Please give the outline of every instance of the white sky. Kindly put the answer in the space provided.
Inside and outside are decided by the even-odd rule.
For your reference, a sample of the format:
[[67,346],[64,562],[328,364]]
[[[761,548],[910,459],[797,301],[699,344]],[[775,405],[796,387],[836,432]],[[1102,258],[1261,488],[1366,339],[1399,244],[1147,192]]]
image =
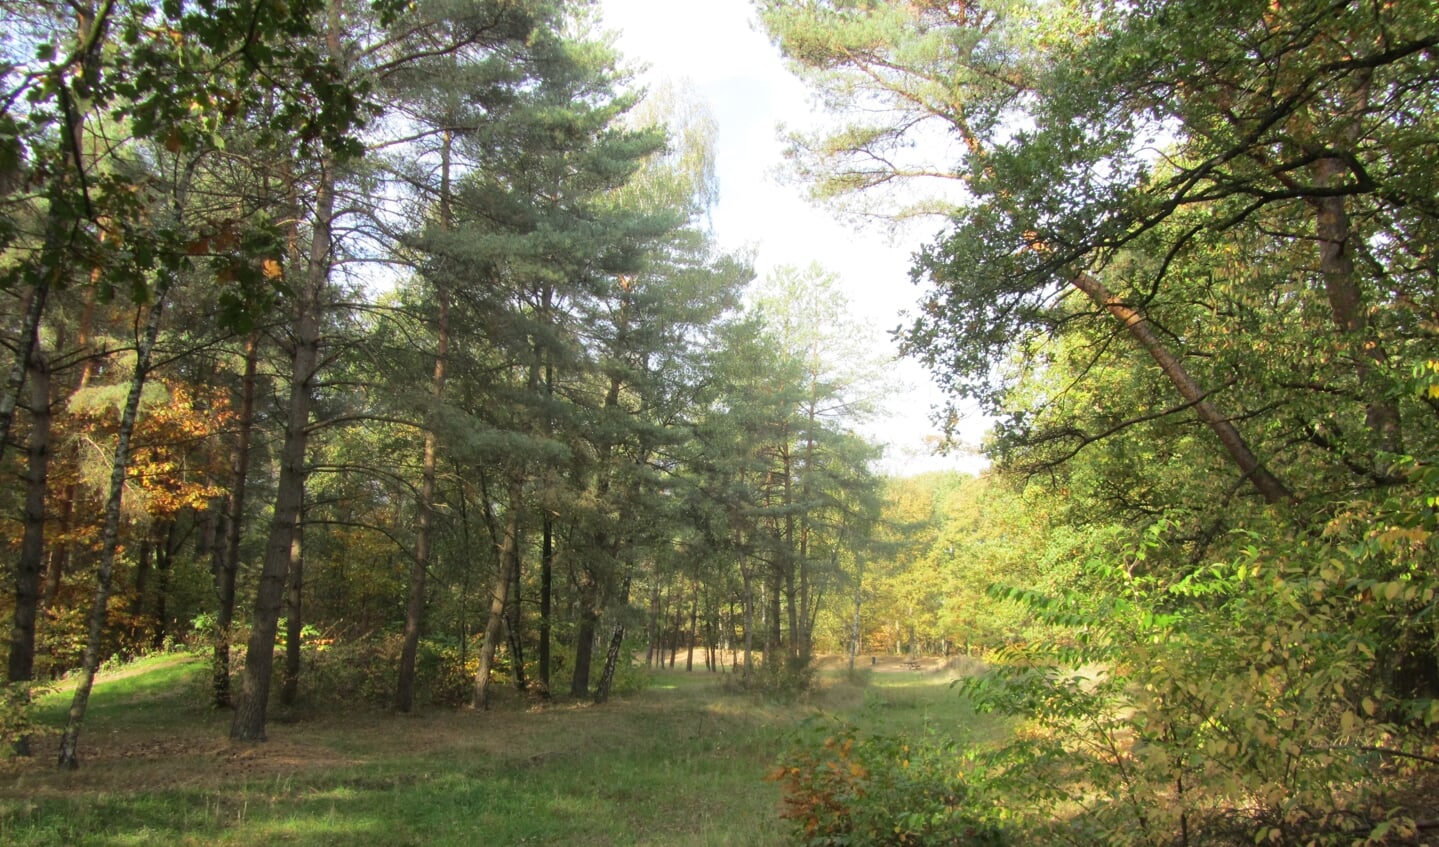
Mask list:
[[[802,126],[815,118],[803,85],[787,71],[777,50],[760,30],[748,0],[600,0],[604,27],[618,35],[617,46],[630,63],[648,66],[644,82],[686,81],[707,101],[719,125],[718,150],[719,203],[712,217],[716,237],[724,248],[756,247],[756,269],[761,278],[778,265],[805,267],[815,261],[840,276],[856,319],[871,324],[889,348],[889,331],[905,321],[901,313],[912,307],[920,292],[908,279],[910,256],[923,240],[915,234],[901,235],[898,243],[875,231],[854,230],[808,202],[799,186],[781,182],[783,160],[777,125]],[[896,365],[896,380],[902,384],[886,417],[865,428],[870,436],[888,444],[883,471],[904,475],[947,466],[973,471],[983,466],[977,456],[932,457],[925,440],[938,432],[929,420],[929,410],[942,399],[918,364],[905,360]],[[978,418],[967,422],[964,439],[976,446],[986,425]]]

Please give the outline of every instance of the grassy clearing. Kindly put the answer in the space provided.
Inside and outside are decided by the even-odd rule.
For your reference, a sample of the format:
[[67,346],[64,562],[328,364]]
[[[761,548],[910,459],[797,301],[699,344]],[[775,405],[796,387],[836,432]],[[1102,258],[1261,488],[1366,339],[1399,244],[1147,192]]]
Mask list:
[[[204,706],[205,662],[170,655],[101,676],[81,743],[82,768],[73,774],[54,769],[51,739],[39,739],[37,760],[0,762],[0,843],[16,845],[247,844],[442,845],[496,844],[679,845],[769,845],[786,843],[778,815],[778,787],[763,778],[792,738],[808,724],[843,718],[870,732],[914,734],[925,730],[968,740],[992,734],[993,726],[975,717],[947,684],[950,674],[881,668],[852,679],[837,670],[821,673],[822,688],[807,704],[779,705],[728,691],[717,674],[657,671],[649,689],[601,708],[559,703],[538,709],[510,692],[495,709],[485,713],[433,711],[405,717],[373,712],[331,713],[271,726],[269,743],[243,746],[225,740],[229,717]],[[58,729],[70,697],[62,689],[42,701],[42,719]]]

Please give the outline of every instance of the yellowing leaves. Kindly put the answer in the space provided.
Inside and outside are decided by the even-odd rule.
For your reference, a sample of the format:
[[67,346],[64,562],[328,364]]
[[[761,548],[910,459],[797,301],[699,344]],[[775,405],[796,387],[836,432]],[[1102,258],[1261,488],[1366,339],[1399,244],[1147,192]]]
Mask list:
[[1405,544],[1417,547],[1426,543],[1431,535],[1430,531],[1417,527],[1389,527],[1379,532],[1374,536],[1383,551],[1390,552]]
[[[155,382],[159,396],[142,407],[132,442],[132,460],[127,501],[139,510],[130,514],[137,520],[168,518],[187,508],[203,509],[222,491],[211,481],[224,478],[227,452],[216,444],[216,438],[233,419],[226,392],[216,389]],[[84,459],[108,463],[107,452],[118,418],[108,403],[72,403],[60,427],[93,448],[78,455]],[[90,478],[85,473],[60,467],[55,470],[60,477]],[[100,479],[109,478],[107,469]]]

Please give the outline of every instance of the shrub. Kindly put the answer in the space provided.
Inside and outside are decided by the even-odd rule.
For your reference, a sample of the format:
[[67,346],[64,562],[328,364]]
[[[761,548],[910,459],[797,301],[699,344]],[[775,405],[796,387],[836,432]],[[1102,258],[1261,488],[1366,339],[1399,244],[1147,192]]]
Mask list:
[[790,703],[804,698],[813,690],[816,670],[809,656],[788,656],[771,662],[767,655],[763,661],[757,664],[753,671],[728,678],[727,684],[742,691],[756,693],[783,703]]
[[781,816],[793,823],[798,842],[808,847],[902,845],[945,845],[975,847],[1002,845],[1008,842],[996,822],[997,808],[967,781],[963,757],[948,743],[918,742],[891,736],[860,737],[852,726],[842,726],[831,732],[798,743],[769,777],[782,785],[784,808]]
[[1177,567],[1161,565],[1163,527],[1156,527],[1137,551],[1098,553],[1085,567],[1086,592],[1049,596],[1005,590],[1050,625],[1070,627],[1072,639],[1018,646],[995,655],[989,673],[960,683],[976,706],[1023,720],[1013,741],[985,755],[993,787],[1005,795],[1013,831],[1023,831],[1028,842],[1086,845],[1229,844],[1311,845],[1372,843],[1413,832],[1413,823],[1383,804],[1382,790],[1413,744],[1392,716],[1425,712],[1424,702],[1406,699],[1386,684],[1382,668],[1395,624],[1426,615],[1434,593],[1400,568],[1406,552],[1369,528],[1372,545],[1343,538],[1332,523],[1329,538],[1287,534],[1280,528],[1234,534],[1228,559],[1176,577]]
[[53,690],[54,684],[26,681],[5,684],[0,690],[0,744],[11,745],[18,752],[29,754],[29,740],[37,736],[54,734],[56,730],[36,721],[34,700]]
[[[393,704],[403,643],[400,634],[379,634],[355,640],[330,642],[322,639],[317,643],[308,640],[304,649],[301,687],[306,701],[316,705],[333,703],[362,704],[385,709]],[[416,702],[457,707],[469,702],[478,665],[477,655],[471,650],[462,662],[458,644],[421,640],[416,659]],[[281,673],[278,662],[276,672]]]

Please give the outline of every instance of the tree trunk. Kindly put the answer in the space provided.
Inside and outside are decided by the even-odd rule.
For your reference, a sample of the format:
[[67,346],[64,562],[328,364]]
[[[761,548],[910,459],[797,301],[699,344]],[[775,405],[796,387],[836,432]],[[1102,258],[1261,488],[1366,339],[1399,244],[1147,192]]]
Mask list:
[[488,691],[494,658],[502,633],[513,571],[518,555],[518,548],[523,487],[517,472],[510,483],[506,513],[499,558],[499,568],[491,598],[489,614],[481,649],[472,705],[478,709],[488,709]]
[[[396,697],[396,709],[405,714],[413,710],[415,668],[425,602],[426,581],[431,556],[436,477],[437,435],[433,418],[444,395],[450,338],[449,317],[449,292],[445,281],[436,280],[437,309],[435,358],[430,389],[432,406],[426,417],[415,553],[411,566],[409,592]],[[447,233],[451,224],[450,200],[451,132],[445,131],[441,150],[440,230]]]
[[[263,741],[266,737],[266,718],[273,666],[276,634],[306,480],[305,464],[313,383],[319,366],[320,310],[329,275],[336,176],[332,162],[322,163],[315,201],[315,212],[305,280],[296,303],[288,416],[281,451],[276,497],[259,581],[239,693],[229,737],[241,741]],[[330,38],[338,39],[332,19]]]
[[154,546],[155,564],[155,573],[158,583],[155,593],[156,598],[152,620],[150,648],[157,651],[163,649],[166,636],[168,632],[168,594],[170,587],[177,522],[173,517],[161,527],[157,527]]
[[[20,552],[15,571],[15,605],[9,651],[7,679],[15,696],[29,700],[29,692],[16,685],[33,681],[37,621],[39,608],[44,548],[45,505],[51,449],[50,378],[48,364],[37,344],[30,353],[31,427],[25,482],[24,521]],[[29,735],[14,740],[13,749],[16,756],[30,756],[32,752]]]
[[[1352,352],[1359,391],[1366,404],[1366,426],[1373,440],[1372,449],[1394,456],[1404,451],[1398,405],[1391,399],[1377,374],[1381,372],[1386,357],[1382,346],[1369,336],[1368,315],[1356,277],[1351,240],[1354,236],[1344,196],[1321,196],[1312,201],[1315,210],[1320,272],[1336,327]],[[1317,187],[1328,188],[1340,181],[1348,169],[1343,160],[1327,156],[1314,165]],[[1385,463],[1375,462],[1376,472],[1382,476],[1388,476],[1391,459]]]
[[547,508],[542,520],[541,576],[540,583],[538,644],[538,674],[543,693],[549,694],[551,679],[551,634],[553,562],[553,523]]
[[286,646],[280,700],[283,705],[292,706],[297,702],[303,640],[303,611],[304,560],[303,549],[304,525],[302,508],[302,519],[297,523],[293,537],[287,586],[286,606]]
[[624,615],[628,602],[631,579],[627,574],[622,586],[618,604],[616,605],[617,617],[612,633],[600,679],[596,688],[593,703],[602,704],[608,700],[612,689],[613,680],[622,651],[625,631]]
[[647,668],[652,668],[654,664],[654,659],[657,646],[659,619],[659,591],[658,586],[651,587],[646,628],[647,651],[645,664]]
[[686,668],[686,672],[693,672],[694,654],[696,645],[698,616],[698,586],[692,586],[692,598]]
[[782,566],[777,563],[771,566],[766,587],[766,595],[765,600],[767,608],[765,655],[766,663],[783,652],[782,615],[782,599],[784,579],[784,571]]
[[232,704],[230,681],[231,643],[240,553],[254,416],[259,345],[259,332],[254,330],[247,339],[245,349],[245,368],[242,381],[237,435],[231,462],[232,473],[228,503],[226,511],[224,549],[213,574],[217,603],[215,642],[212,657],[212,698],[216,708],[229,708]]
[[141,538],[136,560],[133,589],[134,593],[129,611],[132,622],[129,635],[137,644],[141,635],[151,572],[153,568],[154,545],[154,532],[149,532]]
[[595,577],[587,567],[582,569],[578,602],[578,624],[575,647],[575,657],[570,694],[577,699],[588,696],[592,657],[598,619],[597,609],[598,599],[598,585]]
[[742,573],[743,585],[743,615],[744,637],[743,641],[744,669],[746,676],[753,671],[753,619],[754,615],[753,578],[747,570]]
[[863,589],[863,561],[859,560],[856,566],[856,577],[853,610],[851,630],[851,646],[849,660],[849,670],[852,674],[855,670],[855,665],[860,646],[862,593]]
[[525,691],[528,686],[524,666],[524,655],[522,642],[521,595],[523,559],[517,546],[514,558],[514,566],[512,570],[512,579],[506,611],[506,637],[511,652],[514,683],[517,690]]
[[98,666],[106,623],[121,524],[121,508],[125,482],[130,463],[130,443],[146,378],[150,369],[152,352],[157,338],[165,300],[172,278],[165,274],[157,285],[154,295],[155,301],[149,312],[118,430],[102,530],[100,560],[97,571],[95,596],[88,622],[87,637],[80,671],[61,742],[58,763],[62,768],[78,769],[78,739]]
[[[62,217],[60,209],[74,208],[75,199],[63,196],[76,188],[84,189],[85,116],[66,99],[61,108],[67,113],[66,131],[60,133],[58,141],[63,163],[51,178],[46,192],[49,210],[46,218],[41,253],[41,266],[30,294],[13,364],[0,397],[0,461],[8,449],[15,411],[34,350],[39,341],[38,332],[50,290],[63,285],[66,267],[61,255],[82,225],[79,220]],[[92,90],[100,86],[105,43],[113,5],[107,2],[96,8],[93,3],[69,3],[76,22],[74,44],[65,48],[71,57],[65,67],[58,69],[53,84],[66,87],[78,83]]]
[[1197,416],[1210,428],[1244,476],[1269,504],[1292,503],[1293,495],[1257,458],[1229,419],[1221,414],[1183,366],[1169,351],[1154,333],[1146,317],[1111,294],[1099,280],[1086,272],[1081,272],[1071,280],[1072,284],[1099,306],[1118,319],[1130,334],[1153,359],[1180,394],[1194,409]]
[[[97,357],[88,353],[92,334],[92,322],[97,286],[92,278],[92,285],[87,289],[76,341],[77,348],[86,354],[74,392],[85,389],[97,368]],[[71,546],[62,542],[53,546],[49,553],[42,590],[41,605],[47,608],[53,604],[68,566]],[[61,494],[56,522],[57,534],[63,538],[68,535],[73,519],[78,486],[72,482],[64,487]]]
[[8,376],[3,395],[0,395],[0,460],[2,460],[9,444],[14,415],[20,394],[23,389],[27,372],[33,370],[33,353],[38,344],[38,332],[49,289],[49,274],[42,274],[40,280],[31,291],[27,299],[25,313],[14,363]]

